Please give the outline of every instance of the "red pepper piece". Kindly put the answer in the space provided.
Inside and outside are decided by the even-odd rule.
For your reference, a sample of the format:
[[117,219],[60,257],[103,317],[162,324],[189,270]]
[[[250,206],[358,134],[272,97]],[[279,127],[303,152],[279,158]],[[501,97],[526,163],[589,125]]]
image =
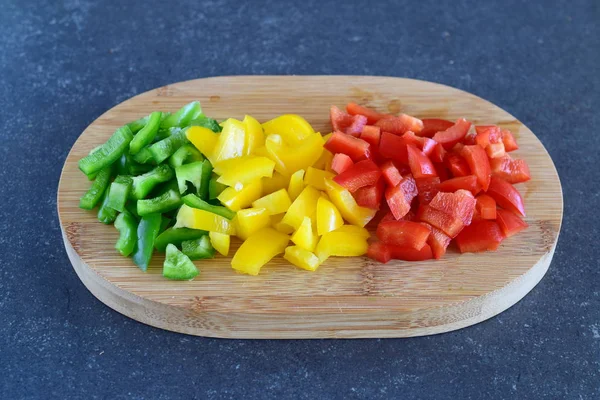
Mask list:
[[491,171],[489,161],[486,153],[483,148],[477,145],[466,146],[462,149],[461,154],[468,164],[472,174],[476,176],[479,184],[485,192],[488,188],[490,181]]
[[366,117],[368,124],[374,124],[379,120],[386,117],[393,116],[390,114],[382,114],[370,108],[356,104],[356,103],[351,102],[346,105],[346,110],[349,114],[354,115],[362,115]]
[[383,243],[379,242],[374,242],[369,244],[367,251],[367,256],[372,259],[378,261],[382,263],[387,263],[392,257],[391,251],[389,247]]
[[364,186],[375,185],[381,176],[381,171],[377,165],[371,160],[363,160],[353,165],[341,174],[335,176],[333,180],[350,191],[353,192]]
[[401,114],[397,116],[392,116],[383,118],[377,121],[375,125],[380,127],[382,131],[389,132],[397,135],[401,135],[408,131],[411,131],[417,133],[421,132],[423,128],[423,122],[419,119],[409,115],[405,114]]
[[463,157],[459,155],[452,153],[447,153],[445,161],[446,165],[450,170],[451,173],[454,177],[470,175],[471,171],[469,165]]
[[360,138],[370,144],[371,158],[375,160],[379,160],[379,147],[381,135],[381,131],[379,127],[374,126],[370,125],[365,125],[360,135]]
[[330,111],[330,118],[332,126],[334,131],[338,131],[354,136],[358,137],[361,133],[362,129],[367,123],[367,117],[360,115],[351,115],[344,112],[335,106],[331,106]]
[[456,236],[464,227],[462,220],[447,213],[434,208],[428,205],[421,205],[418,210],[417,217],[420,220],[429,224],[443,231],[447,235],[452,238]]
[[496,220],[497,216],[497,209],[495,200],[491,196],[484,194],[482,194],[476,197],[476,210],[481,219]]
[[458,119],[454,125],[443,131],[438,132],[433,136],[433,140],[443,145],[446,150],[450,149],[457,143],[461,141],[466,135],[472,123],[464,119]]
[[468,175],[466,176],[453,178],[442,182],[439,185],[439,191],[446,192],[454,192],[458,190],[462,189],[470,191],[474,196],[481,191],[481,186],[478,184],[476,175]]
[[409,165],[412,173],[415,178],[419,178],[433,176],[438,175],[431,161],[424,153],[420,151],[413,145],[409,144],[407,147]]
[[504,145],[505,149],[506,152],[510,152],[518,149],[519,147],[513,135],[509,130],[503,129],[502,128],[501,133],[502,141]]
[[433,255],[431,247],[427,243],[420,250],[412,249],[414,248],[400,246],[390,245],[386,245],[389,249],[391,253],[393,259],[408,261],[422,261],[432,259]]
[[370,153],[369,149],[370,145],[365,141],[350,135],[347,135],[339,131],[335,131],[330,137],[325,144],[324,147],[332,153],[342,153],[347,155],[355,162],[360,161],[369,157]]
[[497,222],[506,238],[512,236],[528,227],[528,224],[524,221],[517,215],[510,211],[502,209],[497,209]]
[[439,177],[424,177],[422,178],[415,178],[416,186],[417,186],[419,202],[422,204],[429,204],[439,191],[440,180]]
[[388,187],[385,192],[385,198],[392,214],[394,215],[395,219],[400,219],[406,215],[410,210],[412,201],[418,194],[415,181],[411,176],[402,179],[401,183],[394,187]]
[[430,234],[430,229],[421,224],[421,223],[403,220],[396,221],[390,221],[382,222],[378,225],[376,233],[378,238],[384,243],[405,247],[408,247],[419,250],[425,245]]
[[476,201],[473,195],[469,192],[465,190],[459,190],[454,193],[439,192],[428,205],[432,207],[448,214],[461,220],[465,226],[469,225],[471,222],[473,214],[475,209]]
[[379,209],[380,204],[382,200],[385,188],[385,184],[383,179],[379,179],[377,183],[374,185],[365,186],[358,189],[353,195],[356,201],[359,206],[374,209]]
[[493,221],[483,220],[475,221],[470,225],[466,227],[460,232],[456,238],[456,242],[461,253],[470,252],[481,252],[491,250],[496,250],[504,237],[501,229],[497,223]]
[[525,215],[524,204],[523,199],[517,189],[509,183],[497,177],[492,177],[490,183],[489,187],[486,193],[493,198],[500,207],[514,212],[524,217]]
[[429,156],[432,162],[437,163],[441,163],[445,160],[446,151],[442,145],[438,143],[437,142],[431,153]]
[[446,252],[446,250],[452,239],[440,230],[424,222],[420,222],[429,229],[430,229],[431,233],[426,243],[431,247],[434,259],[440,259]]
[[380,168],[382,172],[382,175],[386,183],[391,186],[397,186],[401,182],[402,178],[400,173],[392,161],[388,160],[381,165]]
[[476,126],[475,129],[477,133],[475,139],[476,144],[480,145],[484,150],[490,143],[497,143],[501,142],[501,131],[499,127],[492,125],[485,126]]
[[455,124],[451,121],[440,119],[423,119],[423,130],[419,134],[419,136],[432,138],[437,132],[446,130]]
[[531,179],[529,167],[525,160],[517,159],[513,159],[507,154],[502,157],[490,160],[491,175],[500,178],[512,184],[525,182]]
[[338,174],[342,173],[352,166],[354,163],[351,158],[347,155],[342,153],[338,153],[334,155],[331,164],[331,169]]

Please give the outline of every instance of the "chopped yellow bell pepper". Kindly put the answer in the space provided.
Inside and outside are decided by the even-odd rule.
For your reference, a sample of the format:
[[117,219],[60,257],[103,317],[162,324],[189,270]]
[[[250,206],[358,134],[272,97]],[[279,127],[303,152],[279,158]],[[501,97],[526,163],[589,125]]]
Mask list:
[[288,193],[292,201],[295,200],[304,188],[304,177],[305,171],[302,169],[293,173],[290,179],[288,189]]
[[[317,161],[312,165],[313,167],[318,169],[330,171],[332,159],[333,159],[333,153],[324,148],[323,152]],[[323,139],[326,141],[325,136]]]
[[328,200],[322,197],[318,198],[316,215],[317,225],[317,232],[319,236],[324,234],[335,230],[345,224],[340,213],[334,205]]
[[366,254],[368,247],[367,239],[348,232],[328,232],[322,236],[316,248],[315,253],[321,262],[325,261],[330,256],[360,256]]
[[207,128],[198,126],[190,126],[186,131],[186,136],[189,141],[206,157],[210,160],[212,160],[213,152],[220,135]]
[[314,251],[316,245],[318,240],[317,236],[314,232],[312,226],[312,221],[310,217],[304,217],[302,222],[296,231],[291,238],[292,242],[298,246],[310,252]]
[[314,133],[312,126],[303,118],[301,116],[293,114],[286,114],[275,118],[262,124],[262,126],[266,135],[277,134],[281,136],[287,144],[295,146],[299,144],[307,137]]
[[262,178],[263,188],[263,193],[264,195],[272,193],[278,190],[288,188],[289,179],[278,172],[274,172],[271,178]]
[[213,158],[212,163],[216,164],[220,161],[242,156],[244,154],[245,138],[246,134],[244,124],[240,121],[230,118],[223,123],[223,129],[219,136],[213,152]]
[[262,197],[256,200],[251,205],[256,208],[265,208],[270,215],[274,215],[286,212],[292,204],[289,196],[286,189],[280,189],[280,190]]
[[316,255],[311,252],[297,246],[289,246],[285,249],[284,258],[291,263],[300,268],[311,271],[315,271],[321,263],[319,259]]
[[363,237],[367,240],[370,236],[370,234],[367,229],[363,227],[359,227],[355,225],[342,225],[333,232],[344,232],[353,234],[357,236]]
[[263,228],[252,235],[243,243],[235,254],[231,262],[232,267],[239,272],[254,275],[258,275],[260,269],[276,255],[284,252],[289,240],[289,236],[270,228]]
[[212,245],[220,254],[224,256],[228,256],[230,245],[230,235],[220,233],[216,232],[209,232],[209,237]]
[[303,221],[304,217],[310,217],[315,214],[317,202],[320,196],[319,191],[311,186],[307,186],[293,202],[286,213],[282,221],[295,229],[297,229]]
[[270,226],[271,222],[269,214],[265,208],[248,208],[237,211],[234,221],[236,229],[236,234],[240,239],[245,240],[255,232],[263,228]]
[[261,197],[262,193],[262,180],[258,180],[242,186],[241,188],[231,187],[225,189],[217,198],[224,205],[233,211],[237,211],[243,208],[249,207],[252,203],[254,201]]
[[221,176],[218,178],[217,182],[230,186],[235,186],[237,183],[246,184],[250,182],[258,180],[264,177],[268,178],[272,177],[275,164],[273,161],[268,158],[264,157],[244,156],[246,157],[235,158],[227,161],[236,160],[240,160],[221,172],[220,171]]
[[286,176],[290,176],[296,171],[302,169],[306,169],[313,164],[322,155],[324,142],[320,133],[315,133],[305,138],[300,144],[293,146],[289,146],[284,143],[279,135],[269,135],[264,143],[269,156],[275,163],[275,170]]
[[270,218],[271,222],[271,226],[278,231],[287,234],[292,234],[295,230],[290,226],[282,222],[282,220],[285,215],[286,214],[278,214],[276,215],[271,215]]
[[229,235],[235,234],[235,230],[233,222],[219,215],[203,210],[190,207],[184,204],[181,207],[177,215],[176,220],[175,228],[185,227],[188,228],[221,233]]
[[325,191],[326,190],[325,183],[325,179],[332,179],[335,175],[331,172],[311,167],[309,167],[305,174],[304,181],[305,185],[311,185],[317,189]]
[[246,135],[246,141],[244,149],[244,154],[253,154],[256,149],[264,145],[265,140],[265,136],[261,124],[254,118],[246,114],[243,121],[245,127]]
[[331,201],[339,211],[344,219],[354,225],[363,227],[375,216],[376,210],[358,206],[354,198],[350,192],[332,180],[326,179],[325,181],[326,191]]

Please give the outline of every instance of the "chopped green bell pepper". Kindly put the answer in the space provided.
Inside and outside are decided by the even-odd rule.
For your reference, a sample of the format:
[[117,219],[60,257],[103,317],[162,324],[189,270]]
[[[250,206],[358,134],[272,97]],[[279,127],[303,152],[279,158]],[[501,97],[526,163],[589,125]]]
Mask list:
[[134,155],[147,145],[151,143],[156,135],[158,131],[161,122],[162,112],[154,112],[150,114],[147,124],[134,136],[129,145],[129,154]]
[[122,213],[125,209],[125,205],[130,193],[133,183],[133,179],[128,176],[120,176],[122,175],[116,177],[114,181],[110,185],[107,196],[108,197],[106,205]]
[[198,190],[198,194],[203,200],[208,200],[209,192],[209,187],[210,179],[212,175],[213,167],[209,160],[205,159],[203,162],[202,175],[200,187]]
[[[183,241],[182,244],[182,252],[186,255],[192,260],[206,259],[213,258],[215,254],[215,250],[212,245],[208,236],[203,236],[198,239]],[[168,252],[168,246],[167,249]]]
[[103,169],[98,173],[89,190],[80,198],[80,202],[79,207],[83,209],[89,210],[93,209],[100,200],[105,192],[109,185],[112,171],[111,165]]
[[[128,128],[129,127],[133,134],[135,134],[143,128],[145,127],[148,122],[150,118],[150,114],[146,116],[141,118],[135,121],[133,121],[127,124]],[[170,116],[170,113],[166,112],[167,113],[163,112],[161,116],[161,122],[169,116]]]
[[138,225],[136,234],[137,238],[132,258],[134,262],[142,271],[146,271],[151,259],[154,246],[154,242],[160,229],[161,223],[161,214],[150,214],[142,218]]
[[182,165],[176,168],[175,173],[178,185],[179,193],[184,194],[187,190],[187,183],[185,182],[189,182],[195,187],[197,194],[200,189],[202,181],[203,163],[202,161]]
[[197,118],[202,114],[202,110],[199,102],[197,100],[186,105],[181,108],[175,113],[170,115],[162,121],[160,126],[161,128],[182,127],[188,126],[189,122]]
[[138,221],[140,220],[140,216],[137,213],[137,202],[138,201],[129,199],[126,204],[125,207],[126,211],[128,212]]
[[164,164],[158,166],[145,174],[133,177],[132,198],[139,200],[145,198],[151,191],[154,187],[160,183],[165,182],[173,178],[174,174],[172,169],[168,165]]
[[227,186],[219,182],[217,182],[218,176],[215,174],[213,174],[209,182],[209,199],[212,200],[216,199],[221,193],[221,192],[227,188]]
[[188,240],[199,239],[200,237],[208,235],[208,231],[186,228],[168,228],[157,237],[155,241],[155,248],[160,252],[164,252],[167,245],[171,243],[177,246],[180,246],[182,242]]
[[133,162],[137,163],[138,164],[155,164],[154,158],[152,153],[149,148],[150,147],[145,147],[141,149],[134,155],[129,155],[128,158],[128,162],[132,163]]
[[114,223],[115,228],[119,231],[119,238],[115,245],[115,249],[119,251],[122,256],[129,256],[133,252],[137,239],[137,220],[128,212],[126,211],[119,214]]
[[115,131],[111,137],[97,150],[80,160],[79,161],[79,169],[87,175],[93,174],[112,164],[118,160],[126,150],[130,142],[133,138],[133,135],[131,131],[127,126],[123,126]]
[[176,246],[172,244],[169,244],[166,249],[166,255],[163,267],[163,276],[169,279],[176,280],[190,280],[197,276],[199,272],[197,268],[187,255],[178,250]]
[[222,130],[222,128],[217,121],[204,115],[205,114],[201,114],[199,117],[193,120],[189,123],[189,126],[199,126],[207,128],[211,130],[216,133],[220,133]]
[[177,132],[172,133],[170,136],[153,144],[149,147],[149,151],[151,152],[154,159],[157,164],[161,163],[173,154],[177,150],[183,145],[187,142],[186,134],[184,129],[178,129]]
[[105,194],[97,215],[99,221],[105,224],[110,224],[114,222],[117,216],[118,211],[112,208],[107,205],[108,201],[108,190]]
[[154,213],[163,213],[178,208],[182,203],[181,197],[177,191],[173,190],[169,190],[160,196],[148,199],[142,199],[137,201],[137,212],[141,217]]
[[168,162],[170,166],[174,169],[184,164],[193,162],[202,161],[205,159],[200,152],[191,144],[184,144],[171,156],[169,157]]
[[182,198],[183,203],[193,208],[199,209],[219,215],[227,219],[231,220],[235,217],[236,213],[225,207],[212,205],[203,200],[197,196],[193,194],[188,194]]
[[159,235],[175,223],[174,219],[168,217],[163,214],[162,216],[161,225],[159,231]]

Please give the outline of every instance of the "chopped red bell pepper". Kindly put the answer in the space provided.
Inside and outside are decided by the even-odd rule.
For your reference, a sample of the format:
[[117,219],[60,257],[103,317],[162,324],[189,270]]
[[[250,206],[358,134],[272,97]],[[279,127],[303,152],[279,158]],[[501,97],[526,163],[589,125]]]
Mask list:
[[338,153],[342,153],[347,155],[355,162],[369,158],[370,153],[369,149],[370,145],[363,140],[343,133],[339,131],[335,131],[326,142],[324,146],[326,149],[335,154]]
[[420,178],[415,178],[416,186],[417,186],[419,202],[422,204],[429,204],[439,191],[440,179],[439,177],[424,177]]
[[476,210],[482,219],[492,220],[496,220],[497,216],[497,209],[495,200],[491,196],[484,194],[482,194],[476,197]]
[[330,117],[332,126],[334,131],[338,131],[354,136],[358,137],[361,133],[362,129],[367,123],[367,117],[360,115],[351,115],[344,112],[335,106],[331,106],[330,111]]
[[411,176],[406,176],[396,187],[388,187],[385,191],[385,198],[392,214],[394,215],[395,219],[400,219],[406,215],[410,210],[412,201],[417,195],[417,190],[415,181]]
[[470,175],[471,171],[469,165],[463,157],[459,155],[452,153],[447,153],[445,159],[446,165],[450,170],[450,171],[454,177]]
[[445,160],[446,151],[442,145],[438,143],[437,142],[434,148],[429,156],[432,162],[437,163],[441,163]]
[[354,163],[351,158],[347,155],[342,153],[336,153],[333,157],[331,164],[331,169],[338,174],[342,173],[352,166]]
[[379,242],[374,242],[369,244],[367,251],[367,256],[372,259],[378,261],[382,263],[387,263],[392,257],[391,251],[389,247],[383,243]]
[[450,178],[450,173],[449,171],[443,163],[434,163],[434,165],[437,174],[440,179],[441,183],[442,182]]
[[462,142],[465,145],[475,145],[476,143],[476,133],[469,132],[465,137]]
[[524,217],[526,216],[525,212],[523,199],[517,189],[509,183],[497,177],[492,177],[490,183],[489,187],[486,193],[492,197],[500,207],[514,212]]
[[363,140],[370,144],[371,158],[375,160],[379,160],[379,147],[381,135],[381,131],[379,127],[371,125],[365,125],[359,137]]
[[529,167],[525,160],[517,159],[513,159],[507,154],[502,157],[490,160],[490,164],[492,176],[500,178],[512,184],[525,182],[531,179]]
[[380,168],[382,172],[382,175],[386,183],[391,186],[396,186],[402,181],[402,176],[392,161],[388,160],[381,165]]
[[423,142],[421,148],[422,152],[430,158],[435,149],[438,144],[438,143],[433,140],[434,139],[427,138],[423,138]]
[[366,117],[368,124],[373,124],[382,118],[392,116],[391,114],[382,114],[370,108],[359,105],[355,103],[351,102],[346,105],[346,110],[349,114],[354,115],[362,115]]
[[492,125],[485,126],[476,126],[475,129],[477,133],[475,139],[476,144],[480,145],[484,150],[490,143],[497,143],[501,142],[501,131],[499,127]]
[[424,153],[420,151],[413,145],[409,144],[407,147],[408,159],[410,168],[412,173],[415,178],[419,178],[433,176],[438,175],[431,161]]
[[333,180],[350,191],[353,192],[364,186],[375,185],[381,176],[381,171],[377,165],[371,160],[364,160],[358,162],[339,175],[336,175]]
[[405,114],[400,114],[397,116],[391,116],[383,118],[377,121],[375,125],[380,127],[383,131],[393,133],[397,135],[401,135],[408,131],[413,131],[411,132],[417,133],[421,132],[423,128],[423,122],[419,119],[409,115]]
[[502,209],[497,209],[497,222],[506,238],[512,236],[528,227],[528,224],[524,221],[517,215],[510,211]]
[[430,234],[430,230],[421,223],[403,220],[396,221],[390,221],[382,222],[378,225],[376,233],[378,238],[384,243],[413,248],[419,250],[425,245]]
[[440,119],[423,119],[423,130],[419,134],[419,136],[432,138],[437,132],[446,130],[455,124],[451,121]]
[[461,154],[464,158],[473,174],[477,177],[478,182],[485,192],[488,188],[490,181],[491,171],[489,161],[486,153],[484,149],[476,144],[472,146],[466,146],[462,149]]
[[420,205],[418,210],[417,217],[419,220],[427,223],[443,231],[444,233],[452,238],[457,236],[456,235],[465,227],[461,219],[453,216],[445,212],[432,207],[428,205]]
[[433,258],[433,254],[430,245],[426,244],[419,250],[413,248],[400,246],[390,245],[386,245],[389,249],[391,253],[393,259],[408,261],[421,261],[428,260]]
[[385,189],[385,184],[383,179],[379,179],[375,185],[371,185],[362,187],[355,191],[353,195],[356,201],[359,206],[374,209],[379,209],[380,204],[382,200]]
[[465,226],[470,225],[476,204],[476,201],[474,197],[469,191],[460,189],[453,193],[438,192],[429,204],[432,207],[460,219]]
[[481,186],[478,184],[476,175],[468,175],[466,176],[458,177],[446,180],[440,183],[438,187],[439,191],[446,192],[454,192],[460,189],[469,190],[474,196],[481,191]]
[[433,140],[443,145],[445,149],[449,149],[453,147],[456,143],[460,142],[466,135],[470,128],[471,122],[464,119],[458,119],[454,125],[446,129],[447,130],[437,132],[433,137]]
[[504,146],[505,145],[501,142],[497,143],[489,143],[485,149],[487,154],[490,159],[493,159],[501,157],[505,155],[506,154]]
[[426,243],[431,247],[434,259],[440,259],[446,252],[446,250],[451,241],[450,237],[440,230],[424,222],[420,222],[430,229],[431,233]]
[[519,147],[513,135],[509,130],[503,129],[502,128],[501,133],[502,141],[504,145],[505,149],[506,152],[510,152],[518,149]]
[[462,149],[463,149],[465,145],[464,144],[459,142],[460,143],[457,143],[449,150],[455,154],[459,154],[460,156]]
[[504,237],[504,236],[497,222],[486,220],[479,220],[466,227],[460,232],[456,238],[456,242],[461,253],[470,252],[480,252],[490,250],[496,250]]

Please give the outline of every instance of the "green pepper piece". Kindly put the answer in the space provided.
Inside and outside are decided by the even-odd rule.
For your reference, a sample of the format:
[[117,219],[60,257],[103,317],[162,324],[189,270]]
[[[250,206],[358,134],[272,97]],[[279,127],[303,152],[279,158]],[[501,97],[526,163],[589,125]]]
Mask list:
[[159,231],[159,235],[171,226],[174,221],[173,219],[168,217],[164,215],[162,215],[161,225]]
[[[129,127],[133,134],[135,134],[143,128],[145,127],[149,120],[151,115],[147,115],[147,116],[141,118],[135,121],[133,121],[127,124],[128,128]],[[171,113],[166,112],[166,113],[163,112],[161,116],[161,122],[168,117]]]
[[217,182],[218,176],[215,174],[213,174],[209,182],[209,199],[212,200],[216,199],[221,193],[221,192],[227,188],[227,186],[219,182]]
[[197,196],[193,194],[188,194],[182,198],[183,203],[190,207],[199,209],[213,213],[221,216],[227,219],[231,220],[235,217],[236,213],[225,207],[212,205],[203,200]]
[[199,274],[199,271],[190,258],[177,249],[176,245],[169,244],[166,249],[166,255],[163,267],[163,276],[169,279],[176,280],[191,280]]
[[145,147],[141,149],[134,155],[130,155],[128,158],[128,162],[134,162],[140,164],[155,164],[154,158],[152,153],[149,148],[150,147]]
[[209,194],[209,187],[210,179],[212,175],[213,167],[209,160],[205,159],[203,162],[203,166],[202,173],[201,183],[200,187],[198,191],[198,195],[204,200],[208,200]]
[[158,131],[159,126],[161,122],[162,112],[152,112],[145,126],[136,134],[132,140],[129,145],[129,153],[134,155],[147,145],[151,143],[156,135]]
[[161,214],[149,214],[151,215],[144,216],[139,223],[137,229],[137,239],[132,258],[134,262],[142,271],[146,271],[151,259],[154,247],[154,242],[158,234],[161,224]]
[[[215,254],[215,250],[212,245],[208,236],[203,236],[201,238],[182,242],[182,252],[186,255],[192,260],[206,259],[213,258]],[[168,246],[167,249],[168,252]]]
[[186,105],[181,108],[176,112],[172,114],[163,120],[160,126],[161,128],[182,127],[188,126],[190,121],[197,118],[202,114],[202,110],[199,102],[197,100]]
[[200,237],[208,235],[208,231],[185,228],[171,228],[173,227],[167,229],[158,236],[155,241],[155,248],[160,252],[164,252],[168,244],[171,243],[177,246],[180,246],[182,242],[188,240],[199,239]]
[[148,197],[152,198],[155,197],[162,195],[170,190],[173,190],[178,191],[178,185],[176,179],[173,179],[162,183],[158,185],[149,193]]
[[176,178],[178,185],[179,193],[184,194],[187,190],[187,182],[189,182],[193,185],[197,192],[199,192],[202,180],[203,162],[202,161],[182,165],[176,168],[175,172]]
[[140,216],[137,213],[137,201],[133,200],[128,200],[125,206],[126,211],[128,212],[138,221],[140,220]]
[[185,130],[179,128],[178,131],[174,133],[170,136],[153,144],[149,147],[149,151],[151,152],[154,159],[157,164],[161,163],[169,157],[184,144],[188,142],[186,137]]
[[110,166],[101,170],[97,175],[91,186],[87,192],[80,198],[80,202],[79,207],[83,209],[89,210],[93,209],[102,197],[106,190],[109,185],[111,176],[112,169]]
[[108,192],[107,197],[108,197],[106,205],[120,212],[125,212],[125,205],[130,193],[132,187],[133,181],[131,177],[127,176],[117,176],[110,186]]
[[145,174],[133,177],[132,198],[139,200],[145,198],[155,186],[160,183],[165,182],[173,178],[173,170],[168,165],[164,164],[158,166]]
[[79,161],[79,169],[87,175],[93,174],[112,164],[119,159],[126,150],[130,142],[133,138],[133,135],[131,131],[127,126],[123,126],[115,131],[111,137],[96,151],[90,154]]
[[207,128],[211,130],[216,133],[220,133],[222,130],[222,128],[217,121],[204,115],[205,114],[201,114],[199,117],[193,120],[189,123],[189,126],[199,126]]
[[181,206],[182,202],[181,198],[178,192],[174,190],[170,190],[165,193],[157,197],[146,199],[138,200],[137,205],[137,212],[141,217],[154,213],[163,213],[172,210]]
[[121,255],[128,256],[133,252],[137,238],[137,220],[128,212],[126,211],[119,214],[114,223],[115,228],[118,230],[120,235],[118,240],[115,245],[115,249],[120,252]]
[[112,208],[107,205],[109,196],[108,197],[108,190],[104,195],[102,202],[97,215],[99,221],[105,224],[110,224],[114,222],[117,216],[118,211]]
[[205,159],[202,155],[193,145],[189,144],[184,144],[171,156],[169,157],[168,162],[170,166],[174,169],[184,164],[198,161],[202,161]]

